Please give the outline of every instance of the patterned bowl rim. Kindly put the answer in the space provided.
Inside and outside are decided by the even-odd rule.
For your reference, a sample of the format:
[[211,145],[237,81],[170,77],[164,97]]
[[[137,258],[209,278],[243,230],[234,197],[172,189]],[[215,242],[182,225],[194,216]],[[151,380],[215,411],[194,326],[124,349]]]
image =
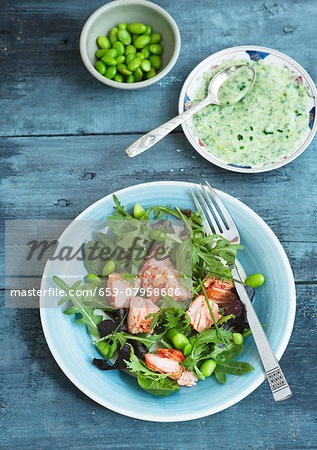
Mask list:
[[305,82],[311,91],[314,104],[313,121],[310,133],[297,149],[292,153],[281,160],[259,167],[246,167],[229,164],[216,157],[210,152],[201,147],[195,140],[186,122],[182,123],[183,132],[190,143],[201,156],[210,162],[224,169],[241,173],[259,173],[274,170],[287,164],[294,160],[304,152],[313,139],[317,130],[317,119],[316,115],[317,105],[317,90],[311,78],[304,68],[292,58],[281,52],[270,48],[254,45],[244,45],[242,46],[230,47],[212,54],[200,62],[190,73],[186,79],[180,92],[178,108],[180,115],[184,110],[184,105],[187,92],[189,86],[209,60],[219,59],[226,56],[231,53],[246,51],[264,52],[270,54],[283,60],[294,67],[298,71]]

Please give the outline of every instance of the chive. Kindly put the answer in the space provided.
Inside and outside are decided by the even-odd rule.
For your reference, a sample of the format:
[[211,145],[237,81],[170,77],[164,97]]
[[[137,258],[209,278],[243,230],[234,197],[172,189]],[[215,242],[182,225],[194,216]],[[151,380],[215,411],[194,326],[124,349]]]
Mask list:
[[237,137],[239,141],[242,140],[243,140],[243,136],[240,134],[239,133]]
[[267,131],[267,129],[266,129],[262,131],[264,132],[263,133],[266,135],[272,135],[275,133],[272,131]]
[[244,149],[244,146],[241,146],[238,148],[243,149]]
[[253,131],[254,130],[252,126],[250,126],[250,130]]
[[251,136],[249,137],[250,141],[253,141],[253,136]]
[[283,133],[283,130],[279,129],[277,129],[278,132]]

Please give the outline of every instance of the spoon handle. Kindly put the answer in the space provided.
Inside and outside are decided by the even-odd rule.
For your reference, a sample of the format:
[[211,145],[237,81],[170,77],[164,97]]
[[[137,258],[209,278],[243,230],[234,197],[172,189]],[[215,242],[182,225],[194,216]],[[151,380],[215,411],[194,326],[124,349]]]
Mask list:
[[149,132],[137,140],[126,149],[126,152],[129,157],[134,157],[145,151],[150,148],[163,138],[184,121],[186,120],[194,114],[199,110],[210,103],[210,99],[206,98],[201,102],[193,106],[188,110],[184,112],[153,130]]

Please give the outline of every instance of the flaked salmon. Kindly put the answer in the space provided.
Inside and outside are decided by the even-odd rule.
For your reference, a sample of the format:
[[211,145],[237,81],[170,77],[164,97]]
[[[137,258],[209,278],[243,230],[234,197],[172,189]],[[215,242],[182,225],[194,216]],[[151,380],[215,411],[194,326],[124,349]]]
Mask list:
[[145,319],[149,314],[153,314],[159,311],[159,308],[149,299],[144,298],[140,297],[135,297],[130,300],[130,307],[127,319],[127,323],[130,334],[137,334],[142,332],[146,332],[152,334],[154,330],[150,330],[150,325],[152,318]]
[[154,371],[165,374],[169,374],[169,377],[175,380],[179,380],[181,378],[184,368],[179,363],[185,360],[182,352],[178,350],[170,349],[156,349],[156,353],[151,353],[145,354],[145,361],[148,368]]
[[177,300],[185,300],[190,298],[191,294],[190,290],[182,285],[180,276],[176,269],[168,258],[164,259],[158,259],[152,258],[147,260],[141,270],[140,277],[142,285],[147,292],[147,297],[156,302],[163,296],[170,296]]
[[204,285],[208,299],[218,304],[219,308],[230,306],[237,298],[237,294],[231,290],[234,289],[234,284],[233,280],[227,281],[218,279],[220,278],[207,276],[206,281],[205,279]]
[[185,370],[182,374],[180,378],[180,379],[177,380],[178,385],[190,387],[195,386],[198,380],[197,376],[192,372],[188,370]]
[[134,283],[128,280],[123,278],[121,274],[117,273],[113,273],[108,276],[107,287],[110,291],[110,306],[120,309],[121,308],[129,308],[130,300],[134,297],[141,285],[139,278],[134,278]]
[[[196,331],[201,332],[206,329],[209,329],[213,323],[213,321],[208,307],[204,295],[199,295],[190,305],[187,313],[190,317],[192,326]],[[218,304],[210,300],[210,306],[216,322],[220,319],[221,315],[218,312]]]

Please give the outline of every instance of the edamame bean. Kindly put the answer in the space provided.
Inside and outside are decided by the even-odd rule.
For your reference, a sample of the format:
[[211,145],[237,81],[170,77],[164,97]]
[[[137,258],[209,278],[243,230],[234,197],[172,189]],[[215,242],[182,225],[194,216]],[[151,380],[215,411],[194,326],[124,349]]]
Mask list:
[[117,64],[116,60],[115,59],[115,58],[109,56],[105,56],[101,58],[102,62],[108,66],[116,66]]
[[135,58],[131,60],[128,64],[128,69],[132,71],[133,72],[141,66],[141,59],[137,58]]
[[128,28],[128,25],[125,23],[121,23],[118,25],[118,29],[125,30],[129,29]]
[[156,74],[156,72],[154,68],[152,67],[150,71],[145,74],[146,79],[149,79],[155,76]]
[[148,59],[151,54],[149,48],[149,46],[144,47],[141,51],[142,54],[144,55],[145,59]]
[[97,275],[91,274],[87,274],[85,278],[88,283],[98,281],[100,281],[100,279]]
[[101,74],[104,75],[106,71],[106,65],[101,61],[97,61],[97,63],[95,65],[96,70]]
[[151,69],[151,64],[149,60],[145,59],[141,62],[141,69],[146,72],[149,72]]
[[261,286],[264,282],[265,281],[265,277],[261,274],[257,273],[256,274],[250,275],[245,281],[246,284],[251,287],[254,288]]
[[137,52],[135,56],[140,59],[141,59],[141,62],[144,58],[144,56],[141,52]]
[[125,64],[118,64],[117,69],[121,74],[128,76],[132,74],[132,73],[127,67]]
[[197,337],[193,337],[193,336],[187,339],[189,340],[189,341],[192,346],[194,345],[196,338]]
[[147,24],[146,29],[143,34],[146,35],[151,35],[152,29],[150,28],[152,27],[148,25]]
[[133,214],[136,219],[141,219],[145,213],[145,211],[143,207],[138,203],[136,203],[134,207]]
[[217,364],[216,363],[214,360],[210,359],[203,362],[199,369],[202,374],[204,377],[208,377],[212,374],[215,369]]
[[192,346],[189,342],[187,345],[186,344],[183,350],[183,355],[186,357],[190,355],[192,350]]
[[[160,230],[152,230],[150,233],[150,239],[160,242],[164,242],[166,237],[166,233]],[[147,78],[147,73],[146,76],[145,74],[146,78]]]
[[97,42],[100,48],[103,49],[109,49],[111,46],[110,42],[108,38],[104,36],[99,36],[97,40]]
[[242,344],[244,339],[242,335],[243,334],[237,333],[233,333],[232,337],[233,339],[234,344],[239,345],[241,345]]
[[124,78],[123,75],[122,75],[118,73],[117,73],[114,78],[114,81],[119,82],[124,82]]
[[143,73],[140,67],[136,69],[133,73],[136,83],[137,82],[141,81],[143,78]]
[[161,45],[157,44],[151,44],[149,47],[150,52],[153,54],[157,55],[161,54],[163,50]]
[[116,41],[113,45],[113,49],[116,50],[117,54],[116,56],[120,55],[124,55],[125,51],[125,47],[124,46],[120,41]]
[[96,57],[100,59],[104,56],[105,56],[105,51],[106,53],[108,49],[99,49],[96,53]]
[[129,75],[126,80],[127,83],[134,83],[135,80],[133,75]]
[[110,345],[105,341],[103,341],[98,344],[98,349],[103,356],[106,357],[107,357],[110,349]]
[[171,342],[172,340],[172,339],[177,333],[178,335],[178,331],[175,329],[169,329],[166,334],[166,336]]
[[[106,277],[112,273],[114,272],[115,268],[115,264],[113,260],[109,260],[104,266],[102,272],[102,277]],[[115,73],[113,77],[116,75]],[[107,71],[109,69],[108,67]]]
[[129,25],[128,24],[128,29],[131,33],[136,34],[143,34],[146,30],[146,25],[145,25],[141,23],[133,23]]
[[172,342],[175,348],[182,351],[189,342],[186,336],[180,333],[176,333],[172,338]]
[[126,58],[124,55],[119,55],[116,59],[117,64],[121,64],[125,62]]
[[126,62],[127,66],[135,57],[135,54],[130,53],[130,55],[129,53],[126,57]]
[[161,40],[161,34],[159,33],[153,33],[151,36],[151,44],[158,44]]
[[118,40],[121,42],[123,43],[121,44],[127,45],[131,44],[132,40],[130,33],[126,30],[118,30],[117,35]]
[[112,45],[118,40],[117,37],[118,29],[117,27],[113,27],[110,32],[109,34],[109,38],[110,42]]
[[133,45],[134,43],[139,36],[138,34],[133,34],[132,37],[132,39]]
[[[150,36],[145,35],[141,35],[135,40],[134,45],[137,49],[141,49],[145,47],[150,44],[151,41]],[[153,51],[152,53],[154,53]]]
[[105,77],[109,79],[113,79],[117,72],[117,70],[116,66],[111,66],[107,68],[105,75]]
[[113,357],[115,352],[117,348],[117,343],[115,342],[113,342],[110,346],[109,352],[107,356],[108,360],[109,359]]
[[127,56],[129,54],[135,54],[136,52],[136,48],[132,45],[128,45],[125,50],[125,55]]
[[104,56],[108,56],[112,58],[116,58],[118,55],[118,53],[116,49],[114,48],[110,48],[112,49],[107,49],[105,52]]
[[153,67],[158,70],[162,67],[162,64],[161,59],[159,55],[152,55],[149,57],[149,61],[151,62],[152,67]]

